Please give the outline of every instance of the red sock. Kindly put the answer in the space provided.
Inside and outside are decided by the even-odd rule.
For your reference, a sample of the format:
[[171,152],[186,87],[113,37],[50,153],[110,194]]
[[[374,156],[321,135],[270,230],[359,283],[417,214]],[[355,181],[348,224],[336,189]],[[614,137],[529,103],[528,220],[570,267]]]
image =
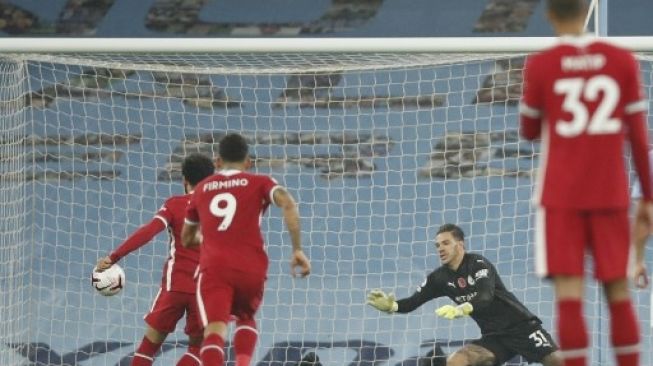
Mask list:
[[640,338],[637,320],[632,304],[630,300],[615,302],[609,304],[611,324],[611,339],[618,366],[639,366],[639,344]]
[[161,344],[157,344],[152,342],[146,337],[144,337],[141,343],[133,356],[131,366],[151,366],[154,360],[154,356],[160,348]]
[[224,339],[220,335],[216,334],[211,334],[204,339],[200,352],[201,360],[203,366],[223,366],[224,360]]
[[200,346],[189,346],[187,351],[180,359],[177,363],[177,366],[201,366],[202,364],[200,357]]
[[257,340],[258,334],[256,327],[256,322],[253,318],[249,320],[238,320],[236,323],[237,326],[234,332],[233,340],[236,357],[236,366],[249,366],[250,362],[252,358]]
[[584,318],[582,312],[582,304],[580,300],[565,299],[558,301],[558,326],[560,347],[565,366],[586,366],[586,361],[589,341]]

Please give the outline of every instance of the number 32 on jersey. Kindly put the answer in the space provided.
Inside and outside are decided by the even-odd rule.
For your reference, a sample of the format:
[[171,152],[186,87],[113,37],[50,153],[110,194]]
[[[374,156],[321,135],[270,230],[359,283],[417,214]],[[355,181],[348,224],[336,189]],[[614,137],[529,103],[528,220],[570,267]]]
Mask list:
[[[572,120],[557,120],[555,127],[556,133],[563,137],[571,138],[579,135],[584,132],[591,135],[618,133],[621,129],[622,123],[620,119],[612,117],[620,98],[620,89],[618,84],[612,77],[605,75],[597,75],[588,79],[580,78],[566,78],[557,80],[554,84],[554,90],[556,94],[564,96],[562,109],[572,115]],[[595,102],[602,97],[592,116],[583,101]]]

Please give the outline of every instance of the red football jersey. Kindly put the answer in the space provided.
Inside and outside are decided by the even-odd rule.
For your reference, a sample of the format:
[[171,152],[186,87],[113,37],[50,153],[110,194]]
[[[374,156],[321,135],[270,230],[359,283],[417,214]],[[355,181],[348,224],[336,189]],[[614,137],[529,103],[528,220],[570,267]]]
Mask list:
[[197,270],[199,261],[199,251],[198,247],[190,248],[183,247],[181,239],[181,232],[184,222],[188,202],[191,196],[190,194],[176,196],[170,197],[159,210],[155,217],[163,221],[166,225],[169,235],[169,255],[164,266],[162,280],[162,287],[170,291],[177,291],[191,293],[195,293],[196,287],[194,276]]
[[199,224],[203,239],[201,247],[200,271],[215,266],[224,266],[247,272],[263,275],[267,272],[268,260],[260,227],[262,217],[272,200],[273,191],[279,186],[275,180],[267,176],[232,170],[223,170],[202,181],[196,188],[187,207],[186,222],[190,224]]
[[578,209],[624,208],[629,206],[628,183],[624,158],[624,139],[629,138],[635,164],[642,186],[647,187],[645,195],[650,200],[651,194],[647,148],[648,142],[645,113],[647,106],[641,86],[638,62],[630,52],[590,36],[573,37],[567,36],[560,38],[559,44],[542,52],[528,56],[524,71],[524,90],[520,107],[522,136],[532,139],[541,135],[542,141],[540,167],[534,200],[542,206]]

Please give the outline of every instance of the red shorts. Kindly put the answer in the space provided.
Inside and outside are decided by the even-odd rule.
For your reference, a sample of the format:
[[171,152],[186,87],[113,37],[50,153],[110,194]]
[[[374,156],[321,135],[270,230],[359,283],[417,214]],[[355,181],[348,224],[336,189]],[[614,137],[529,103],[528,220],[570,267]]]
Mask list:
[[154,301],[149,313],[145,315],[144,320],[149,326],[158,331],[164,333],[170,333],[175,330],[177,322],[186,314],[186,325],[184,329],[185,333],[191,337],[202,336],[203,332],[203,327],[199,320],[197,309],[195,294],[173,291],[167,291],[164,289],[160,289]]
[[253,319],[262,301],[265,281],[265,276],[255,275],[226,268],[213,268],[201,272],[197,281],[198,288],[196,292],[199,314],[203,325],[219,321],[227,323],[232,319],[232,315],[244,320]]
[[584,276],[585,251],[589,251],[592,255],[594,262],[594,275],[596,279],[605,282],[626,278],[630,249],[630,229],[627,209],[599,210],[576,210],[539,207],[536,214],[536,270],[538,275],[545,277],[560,275]]

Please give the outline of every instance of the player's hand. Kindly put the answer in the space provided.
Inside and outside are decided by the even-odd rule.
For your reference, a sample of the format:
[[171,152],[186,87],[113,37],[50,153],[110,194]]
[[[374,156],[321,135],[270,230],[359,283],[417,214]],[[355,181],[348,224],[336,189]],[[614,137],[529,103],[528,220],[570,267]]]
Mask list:
[[653,234],[653,203],[649,202],[640,201],[637,206],[634,221],[635,219],[634,241],[642,240],[646,240],[649,235]]
[[649,282],[646,265],[645,264],[645,246],[653,228],[653,204],[649,202],[645,202],[640,200],[637,206],[633,226],[632,238],[635,255],[634,265],[630,274],[637,288],[646,288]]
[[96,268],[98,272],[101,272],[107,269],[113,265],[113,263],[109,256],[105,256],[105,257],[99,259],[97,263]]
[[376,309],[380,311],[391,313],[397,311],[398,307],[394,294],[386,294],[383,290],[375,289],[370,292],[367,297],[367,303]]
[[292,256],[290,263],[291,269],[291,273],[294,278],[298,274],[294,268],[299,267],[299,274],[301,277],[305,277],[309,275],[311,271],[311,265],[309,260],[306,256],[302,250],[294,250]]
[[436,315],[450,320],[457,319],[469,315],[473,311],[473,307],[470,303],[466,302],[457,306],[449,305],[445,305],[439,308],[435,311]]
[[643,261],[639,261],[635,264],[632,275],[634,283],[637,288],[643,289],[649,286],[649,279],[646,266]]

